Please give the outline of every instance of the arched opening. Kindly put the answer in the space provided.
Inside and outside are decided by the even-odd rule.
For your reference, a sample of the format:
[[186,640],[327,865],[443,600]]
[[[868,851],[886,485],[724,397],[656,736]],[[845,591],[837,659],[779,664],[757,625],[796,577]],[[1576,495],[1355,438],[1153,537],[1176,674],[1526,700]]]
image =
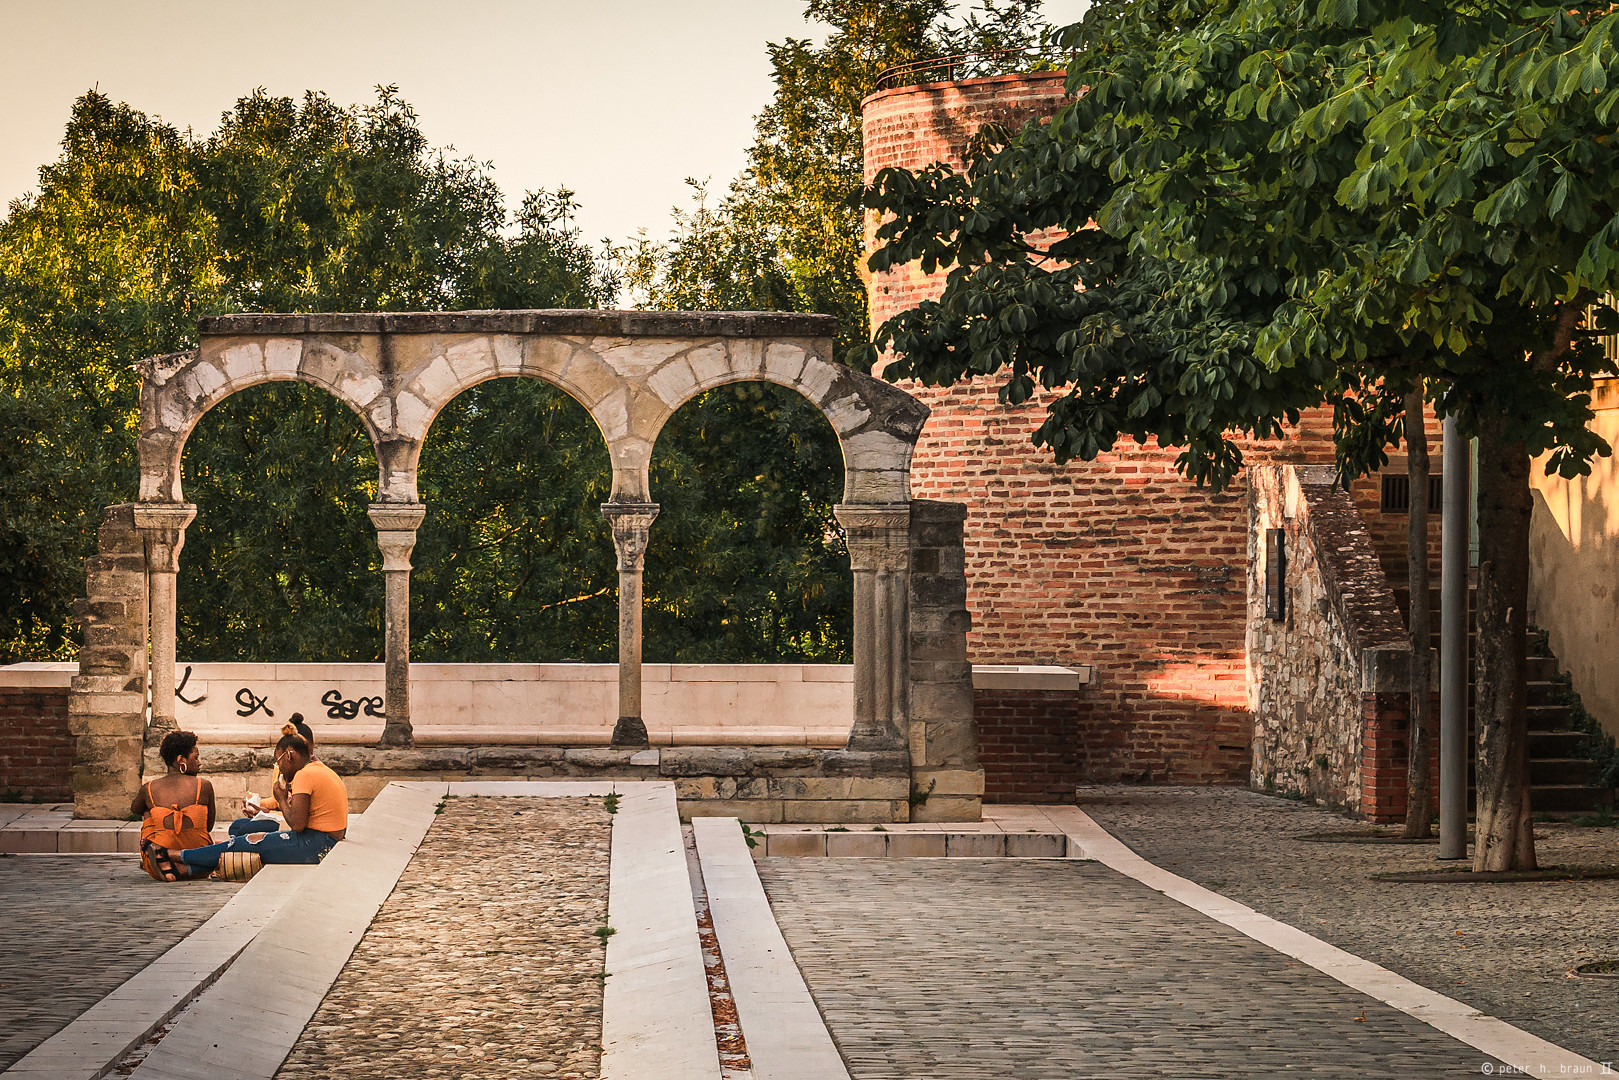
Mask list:
[[419,492],[428,509],[412,558],[411,595],[412,660],[423,662],[502,662],[613,661],[617,650],[617,568],[610,528],[599,507],[611,494],[611,470],[606,446],[590,413],[564,391],[534,378],[499,378],[462,391],[439,412],[423,446],[418,474]]
[[645,561],[645,660],[666,663],[850,663],[851,656],[853,588],[848,555],[833,509],[843,495],[843,460],[837,436],[823,414],[796,391],[766,382],[739,382],[707,391],[683,405],[665,424],[654,448],[650,472],[652,498],[660,507]]
[[177,636],[180,657],[195,661],[376,661],[382,656],[382,584],[374,531],[366,511],[376,492],[377,466],[373,445],[359,419],[341,402],[318,388],[295,382],[270,382],[233,393],[201,418],[183,450],[185,492],[198,508],[180,560]]

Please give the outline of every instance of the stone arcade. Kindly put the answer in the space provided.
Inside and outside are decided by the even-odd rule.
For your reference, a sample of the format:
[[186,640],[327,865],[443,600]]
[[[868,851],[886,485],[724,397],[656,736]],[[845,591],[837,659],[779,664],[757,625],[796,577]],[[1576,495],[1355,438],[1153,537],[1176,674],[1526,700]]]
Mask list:
[[[79,749],[74,785],[79,817],[120,814],[140,777],[141,746],[175,726],[176,575],[187,526],[197,515],[181,491],[181,462],[186,440],[205,411],[239,390],[272,380],[297,380],[329,391],[357,414],[373,442],[379,466],[377,497],[370,509],[385,573],[385,725],[379,746],[342,755],[350,774],[370,770],[377,780],[416,772],[677,777],[686,801],[720,799],[752,820],[905,820],[909,817],[976,821],[983,787],[972,710],[959,506],[910,500],[909,461],[929,409],[900,389],[831,362],[835,320],[813,314],[502,311],[386,314],[236,315],[202,320],[199,349],[142,362],[139,503],[110,507],[88,575],[84,646],[69,705]],[[840,440],[846,487],[836,514],[847,534],[855,585],[853,723],[845,750],[683,747],[648,756],[641,706],[641,574],[658,507],[650,498],[648,467],[659,430],[679,406],[711,388],[753,379],[777,383],[801,393],[824,413]],[[603,512],[611,522],[620,576],[618,719],[609,748],[549,748],[481,755],[478,748],[411,750],[409,596],[412,549],[428,507],[418,498],[417,463],[433,419],[461,390],[507,375],[540,378],[570,394],[591,413],[607,445],[614,480]],[[236,756],[241,769],[266,767],[262,752],[244,746]]]

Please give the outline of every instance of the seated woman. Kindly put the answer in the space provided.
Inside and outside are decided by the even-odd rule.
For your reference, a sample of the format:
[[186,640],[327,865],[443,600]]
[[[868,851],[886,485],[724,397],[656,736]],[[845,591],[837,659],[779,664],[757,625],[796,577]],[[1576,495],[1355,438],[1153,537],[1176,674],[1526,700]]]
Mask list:
[[206,875],[218,866],[222,854],[233,851],[257,853],[264,864],[317,864],[332,847],[346,835],[347,794],[339,776],[322,763],[311,759],[311,747],[300,734],[284,735],[276,745],[276,765],[289,790],[290,798],[284,809],[287,828],[281,831],[233,836],[226,842],[184,849],[154,847],[152,853],[193,874]]
[[[230,835],[237,836],[258,832],[273,832],[282,830],[282,823],[268,815],[266,811],[279,811],[290,799],[290,792],[279,768],[272,771],[271,795],[263,798],[250,793],[243,805],[243,816],[233,821],[229,828]],[[302,714],[294,712],[280,731],[283,736],[293,734],[301,735],[309,745],[313,759],[315,741],[312,730],[304,721]]]
[[165,736],[160,748],[160,754],[168,769],[167,774],[144,784],[132,801],[131,812],[142,817],[141,842],[143,868],[156,880],[173,881],[188,875],[167,857],[167,850],[208,844],[216,813],[214,792],[210,782],[200,777],[200,756],[197,736],[189,731],[174,731]]

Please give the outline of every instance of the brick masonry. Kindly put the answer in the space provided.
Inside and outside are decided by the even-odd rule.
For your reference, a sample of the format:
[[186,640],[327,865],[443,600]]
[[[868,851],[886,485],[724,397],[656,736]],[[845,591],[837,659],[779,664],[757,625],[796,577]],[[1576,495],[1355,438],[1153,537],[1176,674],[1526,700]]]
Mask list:
[[72,799],[71,777],[75,759],[76,739],[69,731],[67,687],[0,687],[0,798],[6,801],[65,802]]
[[[974,708],[979,730],[979,755],[985,771],[985,801],[991,803],[1074,803],[1076,787],[1082,776],[1079,697],[1072,690],[1033,690],[979,689],[974,692]],[[1094,740],[1086,739],[1084,743],[1088,750]]]

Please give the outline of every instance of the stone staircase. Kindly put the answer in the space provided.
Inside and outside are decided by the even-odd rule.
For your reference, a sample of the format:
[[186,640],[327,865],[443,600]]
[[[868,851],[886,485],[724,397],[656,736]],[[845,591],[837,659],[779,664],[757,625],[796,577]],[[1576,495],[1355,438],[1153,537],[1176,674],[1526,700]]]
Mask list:
[[[1594,812],[1616,805],[1614,788],[1596,786],[1596,766],[1590,755],[1593,736],[1573,726],[1574,711],[1579,698],[1559,672],[1558,659],[1549,653],[1542,633],[1530,627],[1530,650],[1546,653],[1526,657],[1527,707],[1530,733],[1529,744],[1532,813],[1555,818]],[[1440,592],[1436,587],[1430,594],[1433,628],[1433,649],[1440,650]],[[1473,689],[1470,676],[1468,699],[1469,747],[1477,749]],[[1469,660],[1474,654],[1473,605],[1476,589],[1469,587]],[[1394,590],[1403,617],[1409,618],[1409,590],[1402,588]],[[1474,768],[1470,760],[1468,802],[1470,818],[1475,805]]]

